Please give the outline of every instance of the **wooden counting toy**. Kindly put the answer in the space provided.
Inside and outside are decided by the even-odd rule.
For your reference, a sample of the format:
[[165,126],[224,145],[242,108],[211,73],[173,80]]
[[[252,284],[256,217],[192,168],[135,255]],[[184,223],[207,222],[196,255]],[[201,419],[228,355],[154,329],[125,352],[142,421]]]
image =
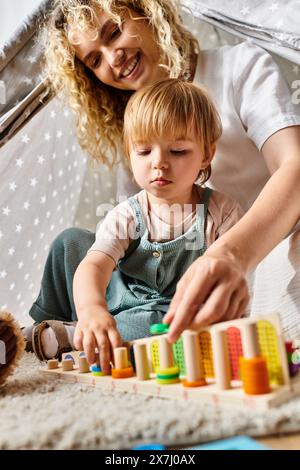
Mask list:
[[[291,343],[285,343],[282,334],[278,314],[272,314],[262,317],[252,317],[225,322],[203,328],[198,331],[186,330],[175,344],[168,343],[166,329],[157,325],[151,329],[158,335],[133,341],[125,346],[114,350],[114,365],[111,376],[98,373],[95,368],[89,371],[83,371],[84,353],[76,351],[63,355],[62,365],[49,361],[48,368],[42,371],[49,375],[71,381],[84,383],[105,389],[117,390],[169,398],[196,401],[217,406],[234,406],[262,410],[277,406],[300,393],[300,375],[297,367],[291,367],[294,349]],[[135,368],[131,367],[134,360],[128,361],[128,350],[133,351]],[[69,365],[71,362],[72,370],[68,369]]]

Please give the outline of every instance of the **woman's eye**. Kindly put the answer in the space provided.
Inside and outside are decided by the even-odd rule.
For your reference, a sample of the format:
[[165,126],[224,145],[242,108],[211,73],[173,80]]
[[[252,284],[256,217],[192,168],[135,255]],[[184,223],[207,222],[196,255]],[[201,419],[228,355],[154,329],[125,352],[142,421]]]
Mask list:
[[113,30],[110,36],[110,39],[114,39],[116,37],[121,33],[121,31],[119,27],[117,27],[117,28]]
[[142,156],[148,155],[151,151],[149,150],[139,150],[138,152],[137,150],[137,155]]
[[101,60],[100,55],[96,56],[92,59],[90,66],[93,70],[94,69],[98,68],[101,62]]

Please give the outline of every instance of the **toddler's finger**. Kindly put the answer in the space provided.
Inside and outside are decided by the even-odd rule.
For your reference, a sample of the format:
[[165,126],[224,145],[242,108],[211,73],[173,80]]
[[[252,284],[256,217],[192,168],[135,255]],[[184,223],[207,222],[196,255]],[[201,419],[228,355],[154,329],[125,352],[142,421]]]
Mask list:
[[76,328],[75,331],[73,341],[74,341],[74,345],[76,349],[76,350],[80,351],[84,349],[83,346],[83,338],[82,331]]
[[108,330],[108,335],[112,348],[122,347],[123,343],[121,336],[119,332],[116,328],[113,328]]
[[96,344],[94,335],[90,332],[88,332],[84,334],[83,341],[83,348],[86,355],[87,360],[89,364],[92,364],[94,361],[95,354],[95,350]]
[[96,339],[97,343],[97,347],[99,352],[99,356],[100,366],[103,372],[109,372],[110,368],[111,354],[110,349],[110,345],[108,337],[106,333],[99,332],[95,332]]

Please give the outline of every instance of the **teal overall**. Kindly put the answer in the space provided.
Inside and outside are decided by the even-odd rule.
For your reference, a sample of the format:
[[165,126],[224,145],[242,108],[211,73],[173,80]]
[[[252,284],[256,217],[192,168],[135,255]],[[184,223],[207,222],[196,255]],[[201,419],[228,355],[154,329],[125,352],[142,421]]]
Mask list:
[[106,293],[106,299],[109,311],[115,318],[119,332],[124,340],[130,340],[143,337],[150,336],[150,325],[161,322],[175,292],[177,283],[192,263],[206,251],[206,240],[205,236],[207,209],[211,192],[210,188],[205,188],[201,201],[197,206],[196,221],[190,229],[181,236],[170,241],[161,243],[149,241],[149,232],[140,206],[136,196],[127,199],[133,210],[136,224],[137,237],[130,245],[123,258],[119,261],[117,269],[114,271]]

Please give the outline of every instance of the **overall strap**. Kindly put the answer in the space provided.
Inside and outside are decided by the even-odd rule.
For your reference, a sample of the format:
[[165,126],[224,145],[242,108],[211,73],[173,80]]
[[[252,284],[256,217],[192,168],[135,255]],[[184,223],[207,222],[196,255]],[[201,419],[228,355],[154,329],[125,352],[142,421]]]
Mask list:
[[131,196],[133,197],[128,198],[128,202],[132,209],[134,213],[136,224],[136,233],[137,231],[141,237],[144,234],[147,227],[142,213],[140,205],[137,198],[137,195]]
[[203,252],[205,251],[207,247],[205,231],[206,227],[206,221],[209,202],[211,196],[213,192],[212,188],[205,187],[204,190],[201,200],[201,201],[197,210],[197,215],[196,228],[197,232],[201,238],[202,240],[202,248]]

